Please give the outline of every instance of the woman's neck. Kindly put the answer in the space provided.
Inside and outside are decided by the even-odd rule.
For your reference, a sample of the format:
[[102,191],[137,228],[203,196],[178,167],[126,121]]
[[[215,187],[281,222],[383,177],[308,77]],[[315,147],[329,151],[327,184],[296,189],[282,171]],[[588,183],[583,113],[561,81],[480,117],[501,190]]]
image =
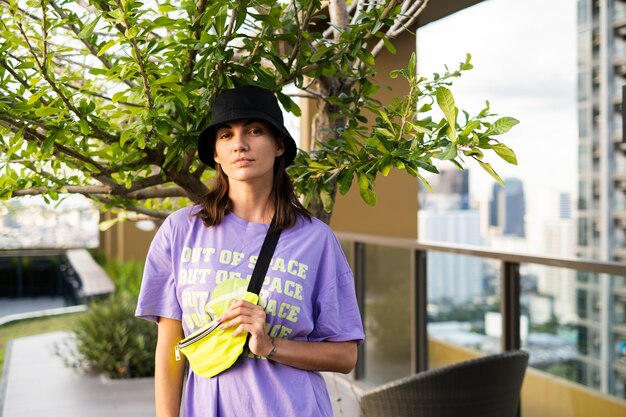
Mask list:
[[270,200],[271,190],[271,183],[268,187],[257,184],[253,185],[246,183],[231,182],[229,186],[229,195],[232,205],[232,212],[239,217],[249,222],[258,223],[270,223],[274,213],[274,203]]

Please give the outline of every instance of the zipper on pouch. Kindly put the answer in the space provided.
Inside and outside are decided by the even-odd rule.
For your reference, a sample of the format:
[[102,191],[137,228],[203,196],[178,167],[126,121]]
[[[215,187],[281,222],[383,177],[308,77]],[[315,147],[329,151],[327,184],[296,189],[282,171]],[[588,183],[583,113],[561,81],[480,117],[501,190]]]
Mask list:
[[215,322],[211,323],[208,327],[201,332],[188,338],[181,341],[175,347],[175,356],[177,361],[181,360],[180,354],[180,350],[190,345],[207,336],[219,326],[219,324],[216,320]]

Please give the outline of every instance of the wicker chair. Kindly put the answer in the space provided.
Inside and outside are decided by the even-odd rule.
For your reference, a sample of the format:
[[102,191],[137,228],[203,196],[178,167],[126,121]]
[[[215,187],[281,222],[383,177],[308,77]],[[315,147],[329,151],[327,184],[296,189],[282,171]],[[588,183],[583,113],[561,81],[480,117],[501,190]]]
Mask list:
[[382,385],[367,392],[361,398],[361,417],[514,417],[517,412],[521,387],[528,361],[528,353],[523,351],[511,351],[466,361],[437,369],[430,370]]

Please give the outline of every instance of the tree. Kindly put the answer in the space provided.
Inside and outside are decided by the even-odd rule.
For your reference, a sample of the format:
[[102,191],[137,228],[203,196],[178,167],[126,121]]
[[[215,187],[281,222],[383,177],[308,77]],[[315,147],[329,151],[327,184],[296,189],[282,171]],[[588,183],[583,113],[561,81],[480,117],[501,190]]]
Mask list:
[[[414,55],[407,67],[392,74],[406,78],[410,93],[384,105],[372,98],[379,87],[372,82],[376,57],[384,48],[394,54],[393,39],[412,25],[427,1],[393,0],[358,2],[299,0],[280,2],[272,0],[225,1],[173,0],[152,4],[129,0],[0,0],[0,175],[0,198],[41,194],[48,200],[57,200],[62,193],[80,193],[106,206],[162,218],[187,199],[198,201],[207,190],[207,183],[214,173],[195,158],[196,136],[209,119],[211,98],[221,89],[252,82],[274,91],[286,111],[299,115],[296,96],[313,97],[318,103],[313,151],[299,153],[291,172],[298,191],[315,214],[328,222],[337,190],[345,194],[356,180],[364,202],[376,204],[374,185],[378,173],[385,175],[395,167],[423,180],[422,171],[438,172],[433,160],[447,160],[460,168],[471,159],[503,183],[483,157],[488,149],[510,163],[517,163],[513,151],[493,137],[506,132],[518,121],[507,116],[494,120],[488,105],[475,117],[457,108],[450,88],[451,80],[472,67],[469,54],[457,69],[428,79],[417,74]],[[285,85],[294,85],[299,93],[290,96],[284,93]],[[432,108],[438,106],[443,116],[434,118]]]

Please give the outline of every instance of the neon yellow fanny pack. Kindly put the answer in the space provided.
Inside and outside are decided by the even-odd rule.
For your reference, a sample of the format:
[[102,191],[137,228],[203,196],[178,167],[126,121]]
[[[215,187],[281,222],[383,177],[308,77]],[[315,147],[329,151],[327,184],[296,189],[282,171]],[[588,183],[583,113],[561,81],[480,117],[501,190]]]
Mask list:
[[[220,329],[218,322],[212,321],[179,342],[175,348],[176,360],[180,360],[180,353],[184,354],[188,361],[193,372],[202,377],[211,378],[231,367],[241,355],[247,342],[248,333],[244,332],[234,337],[232,335],[236,328]],[[274,229],[275,221],[274,217],[267,232],[246,291],[241,299],[257,305],[259,298],[259,294],[273,254],[282,231]]]
[[[233,337],[232,334],[236,328],[220,329],[217,321],[212,321],[180,341],[175,347],[175,353],[177,361],[181,359],[181,353],[186,357],[192,370],[198,375],[206,378],[210,378],[224,371],[232,366],[243,352],[247,339],[248,333],[244,332],[238,335]],[[246,292],[242,299],[251,303],[257,304],[259,298],[257,294],[250,292]]]

